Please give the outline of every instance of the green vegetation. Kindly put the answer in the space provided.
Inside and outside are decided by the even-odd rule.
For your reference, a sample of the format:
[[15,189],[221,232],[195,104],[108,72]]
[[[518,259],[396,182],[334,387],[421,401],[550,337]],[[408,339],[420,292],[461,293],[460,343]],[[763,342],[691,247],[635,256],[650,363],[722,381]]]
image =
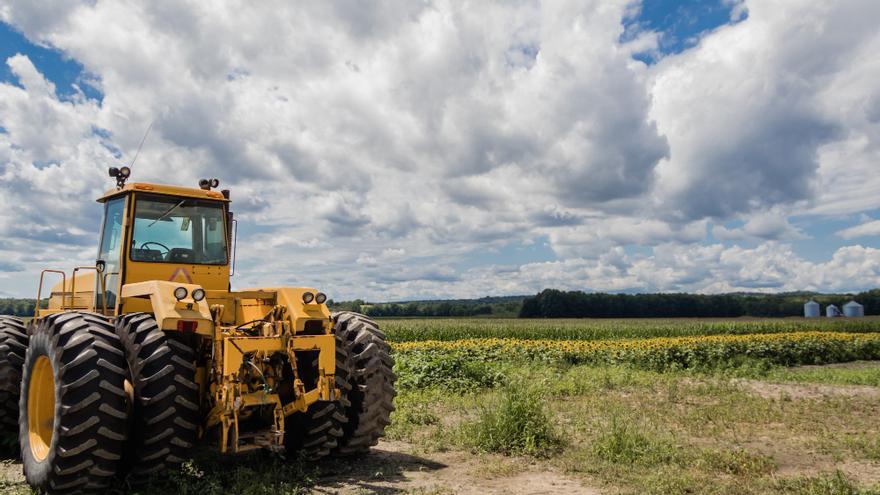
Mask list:
[[[582,477],[586,485],[605,487],[609,493],[648,494],[878,494],[871,472],[840,470],[836,467],[872,463],[880,451],[880,429],[875,420],[875,396],[823,396],[806,399],[792,399],[797,390],[780,389],[777,396],[758,396],[723,377],[691,371],[654,372],[623,366],[597,366],[557,364],[534,366],[529,362],[511,361],[502,369],[508,380],[494,387],[455,393],[439,387],[401,390],[389,437],[412,443],[416,450],[429,453],[458,447],[505,456],[533,456],[530,464],[574,477]],[[492,457],[475,457],[485,471],[507,473],[507,464]]]
[[[873,360],[829,367],[783,365],[848,361],[861,358],[880,359],[880,321],[876,317],[857,320],[479,320],[389,320],[382,322],[393,342],[401,391],[388,436],[429,452],[461,447],[499,456],[532,456],[531,462],[606,487],[610,493],[655,494],[879,494],[873,473],[837,467],[875,464],[880,457],[880,428],[876,423],[876,394],[859,390],[810,392],[811,384],[880,386],[880,366]],[[507,473],[507,464],[490,457],[480,461],[486,471]],[[762,392],[763,382],[775,382]]]
[[507,296],[505,297],[487,297],[476,299],[469,299],[434,301],[413,301],[402,303],[368,303],[362,300],[336,302],[332,300],[327,302],[333,311],[350,311],[359,312],[372,317],[461,317],[474,316],[515,317],[519,314],[524,296]]
[[865,306],[866,315],[880,315],[880,289],[854,294],[824,294],[809,292],[797,292],[773,294],[755,293],[738,293],[707,295],[682,293],[624,294],[591,293],[546,289],[534,296],[483,297],[478,299],[434,300],[377,303],[361,300],[328,302],[332,309],[360,312],[373,317],[456,317],[479,316],[539,318],[663,318],[686,317],[690,318],[773,317],[803,316],[803,303],[813,298],[823,306],[834,304],[840,307],[853,298]]
[[643,368],[657,370],[682,369],[723,369],[747,364],[753,367],[756,360],[771,365],[827,364],[866,359],[880,359],[880,333],[793,332],[787,333],[707,336],[594,341],[568,340],[468,339],[454,341],[429,341],[392,344],[397,355],[411,362],[429,362],[436,373],[443,373],[443,363],[457,363],[450,368],[459,374],[468,369],[462,361],[471,360],[485,367],[486,363],[503,362],[513,359],[532,360],[540,363],[561,362],[576,364],[629,364]]
[[290,463],[278,458],[272,458],[260,453],[230,458],[218,458],[215,452],[206,450],[195,459],[184,464],[179,471],[172,473],[169,477],[158,479],[152,484],[133,490],[131,495],[144,495],[162,493],[176,493],[182,495],[220,495],[232,493],[247,495],[266,495],[287,494],[291,495],[303,493],[314,481],[317,471],[315,466],[300,462]]
[[[0,298],[0,315],[9,315],[25,317],[32,317],[34,313],[36,299]],[[42,306],[45,307],[46,300]]]
[[430,387],[435,387],[454,392],[461,392],[470,391],[481,388],[491,388],[505,382],[505,377],[497,364],[474,360],[457,354],[443,355],[436,355],[424,354],[415,355],[399,354],[396,358],[395,370],[399,377],[397,385],[399,388],[418,389]]
[[783,317],[803,315],[803,303],[810,297],[823,305],[834,304],[840,307],[851,299],[855,299],[864,305],[866,314],[880,314],[880,289],[854,294],[825,294],[802,293],[767,294],[727,294],[707,295],[682,293],[662,294],[623,294],[587,293],[580,291],[565,291],[546,289],[535,296],[524,299],[519,316],[529,318],[563,317],[568,318],[643,318],[666,317]]
[[880,317],[867,317],[856,319],[807,319],[801,318],[767,319],[528,319],[439,318],[435,319],[407,318],[381,320],[380,324],[390,340],[396,342],[431,340],[451,341],[465,339],[492,338],[579,340],[631,339],[653,337],[672,337],[714,335],[735,335],[759,333],[776,333],[802,331],[842,332],[853,333],[880,331]]
[[655,466],[661,464],[667,464],[675,460],[678,454],[673,441],[648,434],[643,430],[634,426],[626,420],[613,416],[606,430],[597,436],[592,446],[592,452],[595,457],[606,462],[621,464],[633,464],[647,466]]
[[544,396],[531,384],[513,383],[505,387],[500,398],[480,406],[478,419],[472,423],[464,425],[462,429],[466,444],[480,451],[514,455],[546,456],[562,447],[562,439],[555,430],[555,419],[544,409]]

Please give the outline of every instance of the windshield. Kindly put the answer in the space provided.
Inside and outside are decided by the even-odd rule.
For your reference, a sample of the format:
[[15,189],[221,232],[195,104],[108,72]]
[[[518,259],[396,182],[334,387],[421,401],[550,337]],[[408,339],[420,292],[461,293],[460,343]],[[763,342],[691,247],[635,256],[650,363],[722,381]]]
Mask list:
[[223,203],[188,198],[152,196],[138,196],[136,202],[131,257],[132,261],[161,262],[195,264],[227,264],[225,219]]

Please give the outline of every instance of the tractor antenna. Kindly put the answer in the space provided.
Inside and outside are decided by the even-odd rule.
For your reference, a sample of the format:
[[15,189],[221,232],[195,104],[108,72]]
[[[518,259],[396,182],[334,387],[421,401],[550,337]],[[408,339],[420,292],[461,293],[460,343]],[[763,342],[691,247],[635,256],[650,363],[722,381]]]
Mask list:
[[136,153],[131,162],[128,169],[131,169],[138,157],[144,143],[152,127],[153,122],[151,121],[137,149]]
[[122,188],[125,184],[126,180],[130,177],[132,167],[137,159],[144,143],[151,129],[153,122],[151,122],[148,127],[129,166],[124,166],[119,168],[115,167],[109,167],[109,176],[115,178],[117,182],[117,188]]

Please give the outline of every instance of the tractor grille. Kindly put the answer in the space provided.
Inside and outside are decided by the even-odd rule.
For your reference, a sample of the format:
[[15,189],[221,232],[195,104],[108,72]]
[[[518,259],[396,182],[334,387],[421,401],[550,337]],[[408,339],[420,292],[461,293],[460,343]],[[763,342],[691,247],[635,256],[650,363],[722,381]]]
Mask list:
[[299,351],[295,352],[297,371],[300,379],[303,383],[306,391],[316,389],[319,375],[318,368],[318,363],[319,351]]
[[324,328],[324,324],[323,320],[307,320],[304,325],[304,328],[300,335],[322,335],[325,333]]

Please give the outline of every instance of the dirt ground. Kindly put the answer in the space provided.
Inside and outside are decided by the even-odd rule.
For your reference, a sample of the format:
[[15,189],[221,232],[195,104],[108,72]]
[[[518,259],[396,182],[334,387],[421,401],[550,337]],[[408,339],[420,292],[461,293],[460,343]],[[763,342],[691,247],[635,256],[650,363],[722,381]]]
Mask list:
[[[424,455],[409,454],[414,448],[405,442],[382,441],[369,456],[354,462],[339,463],[330,470],[322,472],[311,491],[316,494],[335,494],[344,495],[379,494],[383,495],[408,494],[438,495],[445,494],[479,495],[484,494],[508,494],[515,495],[538,494],[547,495],[580,494],[590,495],[599,494],[598,490],[583,485],[581,481],[558,472],[538,466],[527,459],[495,457],[482,458],[477,463],[474,455],[466,452],[441,452]],[[7,461],[0,466],[0,493],[21,493],[26,491],[20,463]]]
[[313,489],[314,493],[342,495],[372,493],[389,495],[406,493],[427,494],[458,494],[467,495],[490,494],[511,494],[515,495],[536,494],[552,495],[561,494],[600,494],[598,490],[586,486],[579,480],[535,464],[527,459],[477,458],[468,452],[443,452],[418,455],[408,454],[413,447],[404,442],[382,441],[372,454],[357,465],[343,468],[344,472],[325,473]]

